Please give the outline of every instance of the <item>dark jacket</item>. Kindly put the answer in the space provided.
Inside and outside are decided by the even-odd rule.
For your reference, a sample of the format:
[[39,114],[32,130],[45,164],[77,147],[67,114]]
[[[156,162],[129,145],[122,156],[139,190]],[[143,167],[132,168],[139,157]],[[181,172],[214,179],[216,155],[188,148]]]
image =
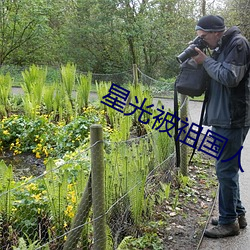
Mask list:
[[213,126],[217,126],[225,128],[236,128],[250,126],[250,77],[249,73],[250,57],[250,46],[247,40],[240,34],[240,30],[236,27],[233,27],[225,32],[218,50],[214,50],[212,57],[207,57],[203,64],[205,69],[211,78],[209,89],[208,100],[204,121],[204,125]]

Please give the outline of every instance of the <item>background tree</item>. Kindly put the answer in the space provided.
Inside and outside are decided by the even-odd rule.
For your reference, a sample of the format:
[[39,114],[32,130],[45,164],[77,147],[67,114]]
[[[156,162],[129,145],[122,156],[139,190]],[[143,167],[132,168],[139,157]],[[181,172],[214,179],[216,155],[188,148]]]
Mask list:
[[[1,45],[0,52],[0,62],[1,66],[6,60],[10,63],[21,64],[26,60],[26,58],[36,50],[42,47],[44,43],[41,38],[45,31],[44,23],[46,18],[46,9],[40,1],[36,0],[35,1],[21,0],[9,1],[0,1],[0,34],[1,32],[0,41]],[[21,50],[25,47],[25,53]]]
[[234,26],[238,26],[241,30],[244,35],[249,39],[250,39],[250,2],[247,0],[225,0],[222,6],[224,7],[222,11],[223,18],[224,16],[227,27]]
[[[248,1],[240,0],[235,1],[229,0],[222,1],[206,0],[189,0],[185,1],[179,0],[32,0],[9,0],[0,2],[0,30],[1,34],[0,63],[23,65],[37,64],[60,65],[69,62],[76,64],[78,69],[85,72],[90,71],[97,73],[110,73],[123,72],[131,69],[134,62],[146,74],[154,78],[167,78],[175,76],[179,70],[179,65],[175,57],[188,46],[188,42],[194,39],[196,35],[194,29],[195,24],[200,16],[207,14],[222,14],[228,23],[232,22],[246,25],[248,14],[247,10],[238,7],[244,5]],[[248,32],[246,26],[243,32]],[[233,3],[234,8],[229,8]]]

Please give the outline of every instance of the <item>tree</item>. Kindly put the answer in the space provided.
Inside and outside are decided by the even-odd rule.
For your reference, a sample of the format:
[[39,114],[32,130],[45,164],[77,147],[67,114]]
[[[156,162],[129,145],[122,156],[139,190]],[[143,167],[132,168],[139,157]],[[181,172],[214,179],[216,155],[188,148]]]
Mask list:
[[[34,41],[43,32],[44,26],[43,26],[46,15],[46,8],[43,7],[42,1],[16,0],[10,0],[6,1],[0,1],[0,34],[1,32],[0,41],[1,45],[0,52],[0,66],[15,53],[27,43],[30,41]],[[31,53],[38,48],[42,46],[40,38],[38,43],[33,43],[34,47],[27,49],[26,54]]]
[[223,5],[224,7],[222,11],[221,12],[222,14],[225,19],[226,24],[228,27],[233,26],[239,26],[239,27],[244,35],[249,39],[250,39],[250,2],[247,0],[225,0]]

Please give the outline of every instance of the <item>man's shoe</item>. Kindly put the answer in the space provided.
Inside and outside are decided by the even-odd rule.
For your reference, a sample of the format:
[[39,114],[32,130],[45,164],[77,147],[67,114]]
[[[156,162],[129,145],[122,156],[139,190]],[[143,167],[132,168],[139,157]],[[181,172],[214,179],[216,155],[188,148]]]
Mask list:
[[[246,219],[245,214],[238,216],[238,221],[240,229],[244,229],[247,225],[247,223]],[[211,220],[211,224],[217,226],[218,224],[218,219],[216,218],[212,218]]]
[[234,236],[239,235],[240,231],[238,230],[240,230],[238,222],[234,222],[233,224],[225,224],[227,225],[220,224],[216,226],[206,230],[205,231],[204,235],[210,238],[221,238],[230,236]]
[[244,229],[247,225],[247,223],[245,215],[243,214],[244,215],[240,215],[238,218],[239,227],[242,229]]

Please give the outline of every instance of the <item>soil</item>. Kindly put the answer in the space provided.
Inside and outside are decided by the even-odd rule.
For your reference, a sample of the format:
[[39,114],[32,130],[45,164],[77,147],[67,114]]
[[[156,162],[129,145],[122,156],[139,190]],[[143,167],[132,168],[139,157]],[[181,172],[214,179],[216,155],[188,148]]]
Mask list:
[[[117,249],[144,250],[198,250],[201,244],[205,228],[206,228],[215,203],[218,188],[214,165],[214,159],[210,159],[198,154],[194,158],[193,163],[188,168],[188,177],[178,177],[178,171],[172,162],[166,164],[166,167],[173,166],[172,170],[167,172],[162,169],[161,173],[158,172],[154,175],[150,176],[147,182],[146,193],[146,197],[154,198],[155,205],[150,210],[149,214],[150,218],[144,219],[140,228],[133,230],[133,223],[129,218],[126,222],[122,221],[120,226],[124,234],[125,239],[130,235],[134,235],[136,242],[132,241],[126,245],[128,248],[119,248]],[[169,183],[171,183],[170,192],[165,192],[159,193],[159,189],[167,190],[163,188]],[[117,216],[112,224],[117,223],[122,219]]]
[[160,230],[160,234],[163,235],[164,250],[193,250],[198,249],[203,237],[203,233],[205,229],[214,205],[215,199],[217,192],[217,181],[214,167],[211,163],[211,160],[204,160],[197,162],[189,167],[188,175],[190,178],[191,182],[186,185],[186,187],[180,187],[177,182],[175,187],[179,192],[179,199],[176,208],[174,209],[173,202],[176,198],[176,192],[172,194],[170,202],[166,202],[165,206],[158,207],[167,215],[167,227]]
[[14,156],[12,152],[8,152],[3,155],[0,156],[0,160],[4,160],[4,161],[6,165],[10,165],[14,168],[13,169],[15,180],[19,180],[22,176],[28,177],[32,175],[33,176],[38,176],[44,173],[45,169],[45,166],[43,162],[43,159],[40,159],[36,158],[34,154],[30,153],[24,153],[17,155]]

